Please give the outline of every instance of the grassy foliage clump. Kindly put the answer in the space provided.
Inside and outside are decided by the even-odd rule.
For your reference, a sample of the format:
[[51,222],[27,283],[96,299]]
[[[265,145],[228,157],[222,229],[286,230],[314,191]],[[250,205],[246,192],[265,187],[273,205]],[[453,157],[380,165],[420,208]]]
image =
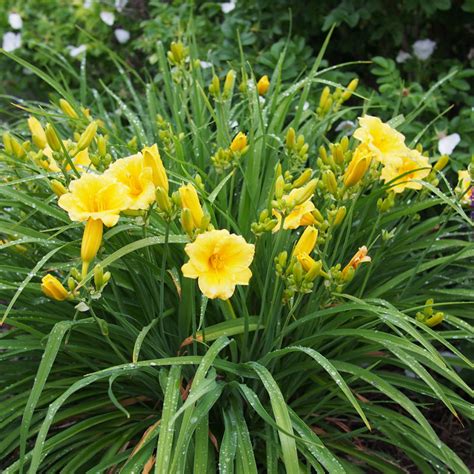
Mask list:
[[[422,472],[469,472],[464,462],[438,435],[425,416],[429,407],[439,404],[458,421],[469,425],[473,408],[467,401],[472,391],[462,376],[473,364],[463,353],[463,345],[472,339],[473,271],[472,221],[463,208],[471,193],[467,169],[456,189],[442,173],[447,157],[426,157],[416,143],[406,143],[402,131],[420,112],[414,109],[409,120],[397,115],[387,125],[377,120],[370,101],[357,94],[357,83],[335,84],[325,79],[326,70],[320,69],[322,51],[308,73],[292,85],[281,83],[282,56],[271,78],[256,78],[242,57],[241,70],[228,72],[225,79],[201,68],[194,52],[178,41],[167,52],[158,45],[159,77],[150,84],[130,72],[122,72],[123,85],[132,99],[126,103],[105,84],[100,91],[89,89],[83,74],[80,101],[60,81],[25,63],[54,89],[51,104],[27,107],[32,144],[25,124],[5,136],[1,157],[1,303],[4,307],[0,345],[3,362],[0,378],[0,458],[4,472],[173,472],[400,473],[405,465]],[[336,129],[348,112],[364,117],[353,138]],[[78,195],[75,190],[83,178],[100,183]],[[306,103],[311,91],[317,91],[318,103]]]

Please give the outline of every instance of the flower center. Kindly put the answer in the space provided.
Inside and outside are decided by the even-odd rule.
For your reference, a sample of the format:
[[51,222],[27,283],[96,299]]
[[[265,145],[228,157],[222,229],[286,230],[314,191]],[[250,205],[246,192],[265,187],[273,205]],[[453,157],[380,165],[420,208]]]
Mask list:
[[220,270],[223,268],[224,264],[223,260],[220,254],[214,253],[209,258],[209,263],[210,267],[214,270]]

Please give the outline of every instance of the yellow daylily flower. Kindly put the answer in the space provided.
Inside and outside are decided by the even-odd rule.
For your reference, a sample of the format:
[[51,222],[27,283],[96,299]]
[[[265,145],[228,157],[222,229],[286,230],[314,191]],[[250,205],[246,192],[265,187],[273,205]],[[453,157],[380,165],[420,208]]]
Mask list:
[[459,170],[458,173],[458,183],[456,188],[456,192],[462,196],[461,201],[462,204],[470,205],[473,199],[474,195],[474,189],[471,183],[471,178],[469,170]]
[[242,152],[247,145],[247,136],[243,132],[239,132],[235,137],[231,143],[230,147],[231,151],[236,152]]
[[[72,161],[77,171],[81,173],[86,171],[90,169],[95,169],[95,167],[93,166],[89,156],[88,150],[87,148],[77,153],[73,158],[72,156]],[[48,162],[47,169],[53,172],[60,172],[61,170],[55,159],[53,157],[53,151],[49,145],[46,145],[42,150],[44,155],[48,158]],[[69,172],[72,168],[70,164],[66,162],[65,170]],[[63,145],[67,148],[70,143],[71,142],[67,140],[63,140]]]
[[351,258],[350,262],[346,265],[342,271],[342,275],[345,276],[350,269],[356,270],[361,263],[371,262],[371,257],[366,254],[368,254],[368,250],[366,246],[361,246],[358,250],[355,255]]
[[194,242],[186,245],[185,250],[190,260],[182,266],[183,275],[188,278],[197,279],[200,290],[207,297],[211,299],[218,298],[226,301],[233,295],[236,285],[248,285],[252,273],[249,267],[253,260],[255,248],[253,244],[247,243],[243,237],[230,233],[226,230],[212,230],[199,235]]
[[264,74],[259,80],[257,84],[257,88],[258,94],[262,96],[266,94],[270,86],[270,82],[268,76]]
[[423,179],[429,175],[431,168],[429,163],[429,159],[416,150],[411,150],[407,148],[402,154],[398,155],[398,160],[384,166],[381,173],[381,178],[385,183],[392,182],[392,190],[396,193],[400,193],[407,189],[411,189],[418,190],[422,188],[422,184],[414,181]]
[[193,222],[195,228],[199,228],[201,225],[202,219],[204,215],[199,199],[197,192],[193,185],[189,183],[189,184],[181,186],[179,189],[179,193],[181,201],[181,205],[183,209],[188,209],[190,210]]
[[[284,220],[283,228],[286,230],[291,229],[295,229],[301,226],[306,226],[315,224],[317,221],[313,215],[312,212],[316,209],[312,201],[309,200],[294,208],[288,215]],[[277,211],[273,209],[272,213],[277,219],[277,223],[272,232],[277,232],[280,228],[282,219],[281,214]]]
[[397,131],[388,124],[384,123],[377,117],[366,115],[359,118],[359,128],[355,130],[353,137],[365,144],[374,154],[378,161],[384,164],[392,162],[401,153],[406,149],[404,135]]
[[58,279],[50,274],[46,274],[42,279],[41,288],[44,294],[48,297],[55,300],[60,301],[64,301],[69,297],[69,293],[66,289],[61,283]]
[[118,182],[110,175],[83,174],[80,178],[71,182],[69,186],[69,192],[59,197],[58,205],[68,212],[69,216],[72,221],[87,221],[88,219],[99,220],[108,227],[114,226],[118,221],[120,212],[126,209],[130,208],[131,199],[128,193],[128,188],[123,184]]
[[142,153],[145,165],[146,166],[152,168],[152,177],[155,187],[159,186],[164,189],[168,194],[169,190],[169,184],[166,172],[161,159],[158,148],[156,144],[155,144],[150,147],[143,148]]
[[127,192],[130,202],[128,209],[133,210],[146,210],[155,200],[155,186],[153,180],[153,169],[145,165],[145,161],[141,153],[124,158],[122,158],[112,163],[104,174],[113,177],[120,183],[126,186]]
[[298,261],[302,266],[305,272],[312,270],[317,264],[318,266],[318,262],[316,261],[310,256],[306,253],[301,253],[296,256],[296,257]]
[[310,255],[314,248],[316,244],[318,236],[318,230],[313,226],[308,226],[304,231],[295,246],[293,250],[293,256],[297,257],[302,254]]

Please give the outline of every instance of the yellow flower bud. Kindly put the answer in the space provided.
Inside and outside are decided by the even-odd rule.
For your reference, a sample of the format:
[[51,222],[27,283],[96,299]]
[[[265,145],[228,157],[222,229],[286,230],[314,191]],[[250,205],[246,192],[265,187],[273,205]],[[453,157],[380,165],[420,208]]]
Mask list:
[[73,119],[77,119],[78,115],[74,109],[69,102],[64,99],[60,99],[59,101],[59,105],[61,109],[64,113],[66,115]]
[[269,76],[265,75],[260,78],[260,79],[257,84],[257,88],[258,94],[262,96],[266,94],[270,86],[270,82],[268,77]]
[[192,214],[189,208],[183,208],[181,212],[181,224],[184,231],[189,235],[193,234],[194,228],[195,228],[193,219]]
[[361,159],[352,159],[344,175],[344,187],[351,187],[355,185],[362,179],[366,172],[370,163],[366,157],[362,157]]
[[229,70],[226,76],[226,77],[223,88],[224,95],[227,97],[231,95],[233,91],[234,87],[236,74],[234,70]]
[[32,116],[28,117],[28,126],[31,132],[32,136],[33,143],[39,148],[43,149],[47,146],[47,141],[45,132],[38,119]]
[[172,54],[173,55],[169,56],[175,64],[179,64],[183,62],[186,57],[187,52],[186,48],[182,42],[178,41],[179,42],[172,42],[170,46],[170,49]]
[[96,133],[97,133],[98,125],[96,121],[92,121],[87,127],[80,137],[76,147],[78,152],[84,149],[89,147],[95,137]]
[[341,206],[337,211],[336,215],[334,219],[334,226],[336,226],[340,224],[343,220],[346,215],[346,208],[345,206]]
[[247,137],[243,132],[239,132],[235,137],[232,142],[230,146],[230,149],[234,152],[242,152],[242,151],[247,145]]
[[200,227],[202,219],[204,214],[200,203],[198,195],[196,190],[192,184],[188,184],[180,187],[179,192],[181,200],[181,205],[183,209],[188,209],[190,210],[194,226],[194,228]]
[[337,182],[334,173],[330,170],[326,170],[322,175],[322,179],[324,184],[326,188],[331,194],[335,195],[337,192]]
[[425,324],[429,326],[429,327],[433,327],[441,323],[444,319],[444,313],[442,312],[437,312],[436,314],[426,319]]
[[51,124],[47,124],[46,126],[45,133],[48,144],[52,150],[57,152],[61,150],[61,142],[57,134]]
[[295,146],[296,140],[296,133],[293,127],[290,127],[287,133],[286,138],[286,144],[287,148],[291,149]]
[[296,244],[293,251],[293,256],[297,257],[301,254],[305,254],[310,255],[314,248],[316,244],[318,236],[318,230],[313,226],[307,226],[304,231],[300,238]]
[[69,293],[66,289],[61,283],[58,279],[50,274],[48,274],[42,278],[41,288],[44,294],[48,297],[55,300],[60,301],[64,301],[69,297]]
[[301,253],[296,257],[302,266],[305,272],[307,272],[311,270],[316,262],[315,260],[306,253]]
[[330,88],[327,86],[325,86],[322,92],[320,97],[319,106],[321,109],[325,109],[326,105],[327,102],[330,96]]
[[97,142],[98,152],[101,157],[103,157],[106,155],[107,151],[107,136],[101,135],[100,134],[97,138]]
[[5,148],[5,152],[10,155],[13,151],[11,141],[11,136],[8,132],[4,132],[2,136],[3,142]]
[[64,185],[59,181],[55,179],[54,179],[50,181],[50,186],[53,192],[59,197],[68,192],[68,191]]
[[276,180],[275,183],[275,197],[276,199],[280,199],[283,196],[284,192],[285,181],[282,175],[279,175]]
[[87,272],[89,264],[96,256],[102,242],[103,228],[102,220],[95,220],[89,217],[85,227],[81,247],[81,257],[83,264],[82,276],[84,277]]
[[167,176],[166,171],[164,167],[156,144],[155,144],[150,147],[146,147],[142,150],[145,166],[151,168],[153,173],[153,182],[155,186],[159,186],[163,188],[168,194],[169,190],[169,185]]
[[344,102],[348,100],[352,95],[352,94],[356,89],[358,85],[359,80],[356,78],[352,80],[347,87],[347,90],[342,94],[341,101]]
[[220,94],[220,81],[218,76],[217,75],[213,75],[213,77],[211,83],[209,87],[209,91],[212,95],[216,96]]
[[318,180],[315,178],[311,180],[305,185],[301,188],[295,190],[293,197],[295,201],[295,205],[299,205],[309,200],[314,194],[317,184]]
[[350,261],[342,271],[344,279],[348,273],[353,273],[358,267],[361,263],[371,262],[371,257],[366,254],[368,254],[368,250],[366,246],[361,246],[355,254]]
[[439,171],[443,170],[445,168],[449,161],[449,156],[447,155],[442,155],[438,160],[434,166],[434,170]]
[[171,211],[171,201],[165,189],[160,186],[159,185],[156,189],[156,198],[157,204],[160,210],[168,215]]
[[306,168],[300,175],[293,183],[293,187],[296,188],[300,187],[306,184],[310,178],[312,173],[312,171],[310,168]]
[[12,136],[10,136],[10,142],[12,149],[14,155],[18,158],[23,158],[26,154],[25,150],[18,140],[17,140]]

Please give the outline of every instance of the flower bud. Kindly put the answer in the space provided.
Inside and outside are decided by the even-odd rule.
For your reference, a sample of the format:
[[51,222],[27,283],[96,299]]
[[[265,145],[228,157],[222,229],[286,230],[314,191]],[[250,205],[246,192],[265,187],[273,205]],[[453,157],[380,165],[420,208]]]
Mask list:
[[104,274],[102,266],[98,263],[94,268],[94,284],[96,289],[98,289],[102,288],[103,284],[103,280]]
[[295,205],[300,205],[312,198],[316,189],[318,181],[315,177],[307,183],[301,188],[300,188],[294,193]]
[[181,202],[181,207],[184,209],[189,209],[191,215],[194,228],[199,228],[204,214],[199,200],[199,198],[196,190],[192,184],[188,184],[180,187],[179,191]]
[[333,225],[336,226],[338,226],[343,220],[346,215],[346,208],[347,207],[343,206],[338,209],[334,219]]
[[144,160],[146,166],[151,168],[153,173],[153,181],[154,185],[162,187],[167,194],[169,191],[169,184],[165,168],[164,168],[156,143],[150,147],[145,147],[142,151],[143,156]]
[[323,182],[326,188],[330,193],[334,195],[337,194],[337,182],[334,174],[331,170],[327,170],[323,172],[322,177]]
[[441,323],[444,319],[444,313],[442,312],[437,312],[436,314],[430,317],[425,320],[425,324],[429,326],[429,327],[433,327]]
[[102,135],[98,135],[97,140],[97,142],[98,152],[101,157],[104,157],[107,153],[107,136]]
[[358,85],[359,80],[356,78],[352,80],[347,87],[347,90],[343,92],[341,99],[342,102],[344,102],[348,100],[356,89]]
[[17,158],[22,158],[25,156],[26,152],[24,148],[20,143],[18,140],[17,140],[12,136],[10,136],[10,142],[13,153]]
[[305,254],[310,255],[314,248],[316,244],[318,236],[318,230],[313,226],[307,226],[304,231],[300,238],[296,244],[293,251],[293,256],[297,257],[301,254]]
[[344,186],[348,188],[353,186],[357,184],[364,176],[367,170],[369,165],[369,160],[365,157],[358,159],[352,159],[344,175]]
[[257,88],[258,94],[262,96],[266,94],[267,93],[270,86],[270,82],[268,77],[269,76],[265,75],[260,78],[260,79],[257,84]]
[[312,173],[312,171],[310,168],[306,168],[300,175],[296,180],[292,183],[294,188],[297,188],[302,186],[306,184],[311,177]]
[[247,145],[247,137],[243,132],[239,132],[235,137],[232,142],[230,146],[231,151],[234,152],[242,152],[242,151]]
[[87,273],[89,263],[95,258],[102,242],[103,228],[103,224],[101,220],[96,220],[89,218],[85,226],[81,247],[81,258],[83,262],[83,271],[82,275],[84,278]]
[[220,81],[218,76],[214,74],[210,85],[209,87],[209,91],[212,95],[217,96],[220,94]]
[[51,190],[55,193],[57,197],[59,197],[68,192],[65,186],[59,181],[55,179],[54,179],[50,181],[50,186]]
[[47,143],[46,135],[44,130],[39,120],[32,116],[28,117],[28,126],[31,132],[33,142],[38,148],[43,149],[46,147]]
[[327,86],[325,86],[321,94],[319,103],[319,107],[324,110],[326,108],[326,104],[330,96],[330,88]]
[[11,141],[11,136],[8,132],[4,132],[2,136],[4,146],[6,154],[11,154],[13,151]]
[[89,147],[95,137],[96,133],[97,133],[98,125],[96,121],[92,121],[87,127],[80,137],[76,147],[78,152],[84,149]]
[[158,207],[161,211],[167,214],[170,214],[172,208],[170,199],[167,192],[160,186],[159,185],[156,189],[156,199]]
[[288,149],[292,149],[295,145],[296,141],[296,133],[293,127],[290,127],[288,130],[286,137],[286,146]]
[[208,228],[210,223],[210,217],[208,214],[204,214],[201,220],[201,222],[199,228],[201,231],[205,231],[209,229]]
[[53,151],[59,152],[62,148],[60,139],[51,124],[48,123],[46,126],[45,133],[48,144]]
[[194,224],[193,217],[189,208],[183,208],[181,212],[181,224],[184,231],[190,236],[193,232],[195,227]]
[[285,181],[282,175],[279,175],[276,180],[275,185],[275,198],[280,200],[284,193]]
[[445,168],[449,161],[449,156],[447,155],[442,155],[438,160],[434,166],[434,170],[439,171],[443,170]]
[[69,102],[64,99],[61,98],[59,101],[59,105],[64,114],[73,119],[77,119],[78,115],[74,109]]
[[60,301],[64,301],[69,297],[69,293],[57,278],[49,274],[48,274],[42,278],[41,288],[44,294],[48,297],[55,300]]
[[234,88],[236,74],[234,70],[230,69],[232,70],[229,70],[226,76],[223,88],[223,92],[225,97],[229,97],[232,93]]

